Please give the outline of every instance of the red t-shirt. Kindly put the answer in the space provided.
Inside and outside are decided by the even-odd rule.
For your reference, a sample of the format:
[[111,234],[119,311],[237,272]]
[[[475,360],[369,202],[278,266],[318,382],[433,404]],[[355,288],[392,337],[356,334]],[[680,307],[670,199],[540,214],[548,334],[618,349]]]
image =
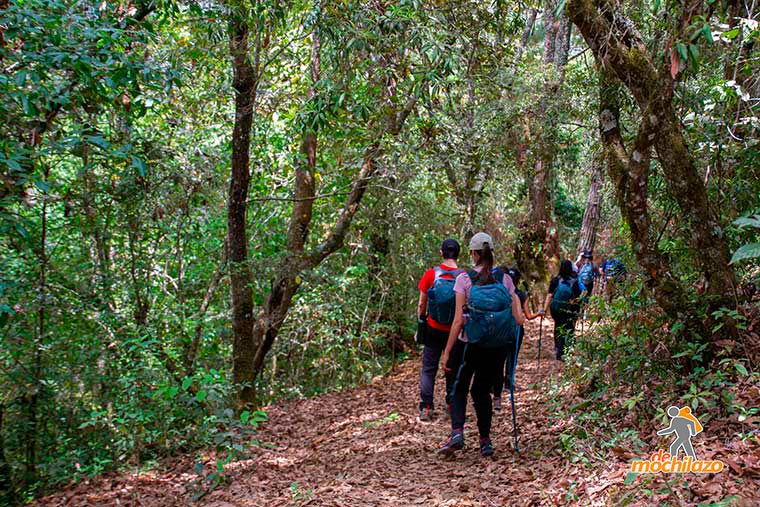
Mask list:
[[[435,269],[431,268],[424,273],[418,285],[419,291],[426,293],[433,285],[435,278]],[[436,321],[429,316],[427,317],[428,325],[434,329],[442,331],[448,331],[452,328],[450,324],[442,324]],[[455,279],[453,273],[460,268],[452,268],[442,264],[438,267],[445,272],[441,274],[441,278],[451,279]]]

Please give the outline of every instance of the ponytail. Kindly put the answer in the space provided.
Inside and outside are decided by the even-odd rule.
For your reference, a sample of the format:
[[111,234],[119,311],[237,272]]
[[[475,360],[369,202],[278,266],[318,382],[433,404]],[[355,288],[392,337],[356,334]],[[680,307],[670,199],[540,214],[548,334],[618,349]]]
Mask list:
[[496,281],[493,276],[492,271],[494,264],[494,259],[491,247],[488,243],[484,243],[482,250],[475,250],[478,254],[478,259],[477,266],[481,266],[480,275],[478,285],[486,285],[496,283]]

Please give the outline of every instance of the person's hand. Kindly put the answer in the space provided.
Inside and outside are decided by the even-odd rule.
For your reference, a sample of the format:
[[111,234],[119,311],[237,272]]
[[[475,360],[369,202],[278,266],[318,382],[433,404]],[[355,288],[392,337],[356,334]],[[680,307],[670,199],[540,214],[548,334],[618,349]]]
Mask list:
[[449,354],[448,350],[445,350],[442,357],[442,364],[443,368],[446,373],[451,373],[452,369],[448,366]]

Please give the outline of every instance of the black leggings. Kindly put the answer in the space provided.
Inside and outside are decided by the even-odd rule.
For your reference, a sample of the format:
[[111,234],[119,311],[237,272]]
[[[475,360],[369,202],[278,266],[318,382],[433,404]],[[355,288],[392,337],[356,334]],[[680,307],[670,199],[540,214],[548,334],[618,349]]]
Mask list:
[[554,338],[557,360],[564,360],[564,354],[565,348],[571,346],[574,340],[575,322],[576,324],[577,314],[571,313],[557,312],[556,316],[553,312],[552,316],[554,320]]
[[476,414],[480,438],[489,438],[493,414],[492,408],[491,393],[496,378],[502,365],[502,359],[505,354],[504,349],[483,348],[476,345],[467,345],[459,341],[455,347],[460,347],[465,350],[461,361],[456,361],[456,355],[452,350],[452,360],[448,363],[456,375],[451,398],[451,420],[452,430],[457,431],[463,430],[466,416],[467,398],[468,391],[471,393]]
[[509,390],[513,376],[513,369],[516,364],[516,352],[518,356],[523,340],[524,330],[524,326],[520,326],[519,342],[517,344],[517,350],[515,351],[514,345],[510,345],[505,349],[501,350],[501,365],[498,371],[493,388],[493,393],[494,397],[500,398],[502,390]]

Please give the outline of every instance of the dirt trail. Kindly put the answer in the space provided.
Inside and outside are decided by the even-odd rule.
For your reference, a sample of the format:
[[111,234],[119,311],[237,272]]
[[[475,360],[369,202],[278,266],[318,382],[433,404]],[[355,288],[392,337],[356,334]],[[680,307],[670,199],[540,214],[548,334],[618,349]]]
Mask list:
[[[568,462],[557,450],[562,427],[549,418],[551,408],[545,398],[547,385],[563,366],[552,358],[551,323],[544,322],[541,369],[537,369],[538,322],[531,322],[522,350],[516,378],[516,398],[521,449],[519,456],[512,449],[512,423],[507,396],[504,410],[494,420],[493,438],[497,454],[488,460],[479,455],[472,406],[468,409],[467,448],[452,460],[444,460],[434,452],[449,434],[449,421],[440,413],[436,421],[424,424],[417,419],[419,360],[407,361],[391,374],[367,386],[308,399],[280,403],[268,409],[270,420],[259,434],[258,440],[276,445],[275,449],[255,448],[253,459],[229,465],[234,476],[232,484],[219,488],[197,502],[191,502],[186,486],[195,478],[189,459],[169,470],[135,475],[112,475],[94,480],[38,502],[39,506],[66,505],[200,505],[216,507],[281,506],[398,506],[611,505],[623,492],[627,466],[624,459],[612,463],[598,462],[586,468]],[[632,505],[657,505],[663,502],[657,496],[632,501]],[[443,408],[444,384],[440,378],[435,392],[439,407]]]

